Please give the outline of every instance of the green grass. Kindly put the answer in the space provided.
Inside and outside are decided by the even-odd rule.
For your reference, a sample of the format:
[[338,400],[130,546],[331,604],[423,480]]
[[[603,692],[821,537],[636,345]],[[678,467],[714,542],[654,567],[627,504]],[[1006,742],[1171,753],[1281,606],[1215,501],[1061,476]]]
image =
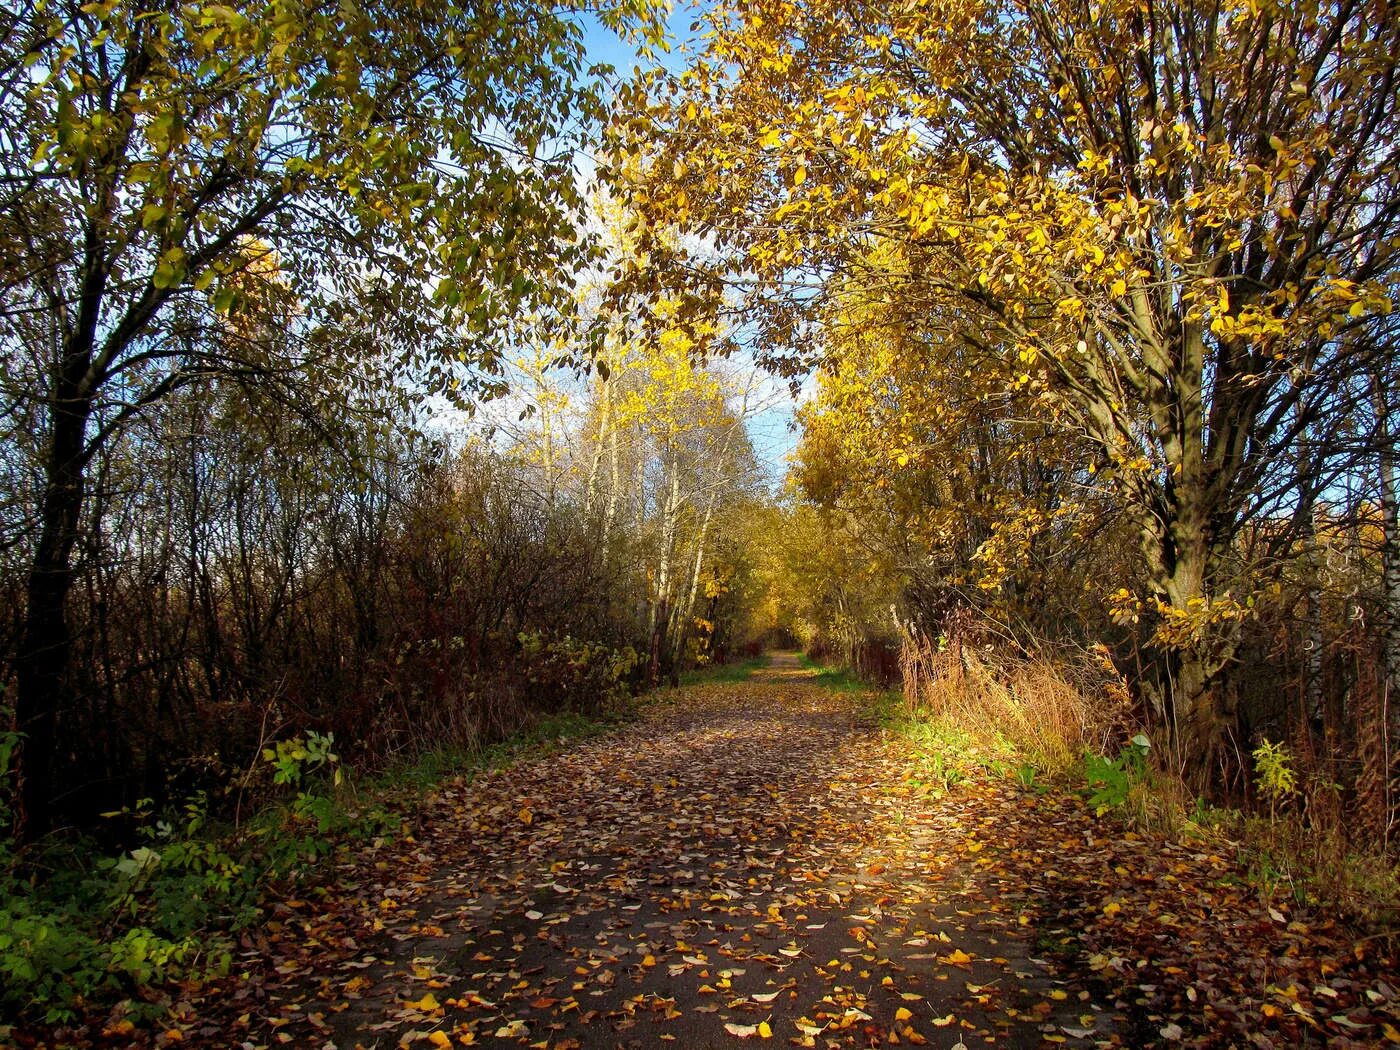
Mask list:
[[947,720],[911,717],[904,711],[901,698],[896,695],[898,703],[882,722],[885,729],[907,740],[922,778],[933,793],[945,793],[964,781],[983,775],[999,778],[1015,775],[1028,787],[1034,780],[1034,767],[1018,766],[1014,752],[1009,744],[991,745]]
[[884,692],[863,681],[846,669],[817,663],[804,653],[799,653],[798,659],[801,666],[814,672],[818,684],[837,692],[848,693],[866,693],[875,696],[882,696]]
[[767,666],[768,660],[766,656],[761,656],[721,665],[714,665],[693,669],[682,673],[680,679],[681,685],[710,684],[732,684],[742,682],[750,678],[755,671]]
[[902,692],[892,689],[880,689],[864,682],[846,669],[819,664],[804,654],[798,654],[801,665],[815,673],[817,683],[835,692],[860,695],[869,719],[887,732],[906,741],[918,771],[914,784],[932,794],[942,794],[977,775],[1008,776],[1018,771],[1013,749],[998,736],[994,747],[946,719],[916,717],[907,711]]
[[441,781],[454,776],[469,776],[480,771],[505,767],[518,761],[538,758],[557,753],[574,743],[604,734],[631,719],[628,711],[595,716],[571,712],[563,712],[540,717],[502,741],[479,748],[445,748],[429,752],[360,783],[361,790],[370,795],[381,794],[413,793],[431,790]]

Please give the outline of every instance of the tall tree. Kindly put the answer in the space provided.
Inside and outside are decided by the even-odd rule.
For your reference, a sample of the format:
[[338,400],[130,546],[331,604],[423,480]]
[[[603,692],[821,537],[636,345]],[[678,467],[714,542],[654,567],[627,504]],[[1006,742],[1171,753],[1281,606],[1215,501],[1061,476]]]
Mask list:
[[[600,83],[584,74],[582,32],[570,17],[592,5],[514,0],[465,8],[435,0],[309,6],[284,0],[174,5],[138,0],[23,0],[0,16],[0,345],[11,417],[33,419],[42,431],[24,619],[14,667],[25,831],[38,835],[49,822],[49,766],[67,687],[72,638],[65,612],[87,489],[85,471],[104,442],[151,405],[194,379],[214,375],[277,388],[289,399],[329,385],[369,393],[373,363],[410,370],[423,389],[462,393],[489,383],[505,317],[538,315],[568,306],[568,276],[589,257],[570,161],[580,128],[601,116]],[[648,0],[601,5],[596,16],[615,28],[656,25]],[[271,306],[277,313],[264,324],[244,319]]]

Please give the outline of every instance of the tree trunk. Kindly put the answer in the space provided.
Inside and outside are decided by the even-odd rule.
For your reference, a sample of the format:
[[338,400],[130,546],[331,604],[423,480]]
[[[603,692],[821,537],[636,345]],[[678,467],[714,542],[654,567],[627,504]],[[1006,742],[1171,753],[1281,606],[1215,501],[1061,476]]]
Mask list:
[[1397,460],[1384,384],[1378,374],[1372,381],[1372,392],[1377,420],[1377,440],[1382,540],[1381,557],[1383,607],[1381,621],[1382,669],[1381,700],[1384,713],[1386,736],[1386,760],[1389,767],[1400,739],[1400,661],[1400,494],[1397,490]]
[[1218,680],[1235,648],[1233,622],[1198,623],[1216,597],[1214,583],[1220,557],[1202,488],[1191,486],[1177,489],[1153,588],[1165,608],[1165,615],[1196,626],[1179,637],[1163,639],[1156,647],[1163,653],[1168,674],[1165,705],[1177,766],[1191,785],[1203,792],[1210,787],[1226,721]]
[[668,495],[663,511],[659,562],[655,581],[656,597],[651,610],[649,628],[651,651],[647,684],[654,686],[658,683],[662,656],[668,652],[668,637],[670,633],[670,603],[676,530],[680,507],[679,474],[678,464],[668,457],[671,473]]
[[608,381],[600,379],[599,386],[600,403],[598,409],[598,425],[593,446],[585,494],[584,512],[585,518],[591,521],[597,493],[597,489],[605,447],[608,441],[611,427],[612,389]]
[[604,521],[604,536],[606,540],[611,538],[616,520],[621,487],[620,478],[621,474],[618,429],[615,422],[608,433],[609,484]]
[[1300,494],[1300,501],[1295,513],[1298,523],[1298,545],[1305,562],[1304,622],[1302,626],[1302,668],[1303,678],[1301,694],[1304,723],[1312,733],[1321,733],[1325,730],[1323,684],[1323,629],[1316,528],[1314,520],[1313,481],[1316,472],[1307,448],[1307,433],[1305,429],[1299,434],[1295,471],[1295,491]]
[[664,638],[668,614],[667,602],[663,596],[654,608],[653,617],[653,625],[650,632],[647,683],[649,687],[654,687],[660,682],[661,660],[664,643]]
[[40,504],[38,539],[27,581],[27,600],[20,640],[15,659],[17,728],[22,735],[16,763],[19,787],[18,833],[22,842],[34,841],[53,827],[54,773],[58,720],[71,694],[70,670],[74,641],[67,615],[67,601],[75,576],[72,566],[84,496],[84,443],[90,406],[86,399],[59,395],[53,408],[51,437],[45,465],[46,481]]
[[712,519],[717,496],[712,492],[709,499],[696,540],[696,548],[685,602],[679,613],[679,626],[675,643],[674,659],[679,664],[688,637],[698,596],[704,559],[707,547],[708,534]]

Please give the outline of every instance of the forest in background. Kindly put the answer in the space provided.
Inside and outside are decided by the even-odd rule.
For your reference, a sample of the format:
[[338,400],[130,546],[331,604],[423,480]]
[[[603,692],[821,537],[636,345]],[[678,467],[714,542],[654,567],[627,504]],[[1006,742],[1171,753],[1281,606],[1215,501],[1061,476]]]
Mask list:
[[[765,491],[744,424],[758,397],[754,376],[703,359],[699,330],[641,344],[626,313],[597,305],[606,267],[618,252],[605,201],[575,177],[575,154],[604,116],[601,72],[586,68],[578,12],[521,5],[484,13],[442,8],[410,32],[408,7],[365,8],[357,18],[284,6],[161,10],[119,4],[27,7],[6,18],[4,493],[0,524],[4,696],[17,734],[7,739],[11,820],[23,839],[102,826],[98,814],[127,807],[164,808],[198,792],[220,811],[256,777],[262,750],[309,732],[332,736],[357,769],[374,770],[436,748],[494,742],[543,709],[591,713],[729,645],[730,517]],[[604,24],[644,41],[659,32],[654,9],[641,5],[598,15]],[[510,392],[520,425],[471,421],[472,409]]]
[[[550,6],[519,0],[479,10],[399,0],[317,9],[277,0],[228,6],[27,0],[0,19],[0,595],[0,808],[10,832],[0,857],[16,902],[80,857],[116,854],[115,897],[154,927],[146,834],[159,823],[244,828],[250,810],[291,802],[290,827],[326,827],[311,773],[389,771],[444,749],[479,750],[548,715],[601,716],[687,669],[789,641],[902,691],[911,714],[955,716],[1034,751],[1043,773],[1063,772],[1094,755],[1123,770],[1146,740],[1158,791],[1186,813],[1212,802],[1285,817],[1313,858],[1359,856],[1393,889],[1400,703],[1400,517],[1395,436],[1400,21],[1387,3],[944,1],[895,9],[865,2],[746,0],[705,9],[693,51],[623,79],[590,67],[580,16],[659,55],[665,12],[649,2]],[[747,428],[787,385],[806,385],[798,446],[780,497]],[[48,919],[16,903],[5,919],[21,938]],[[184,859],[197,878],[228,879],[223,860]],[[162,927],[175,944],[210,917]]]

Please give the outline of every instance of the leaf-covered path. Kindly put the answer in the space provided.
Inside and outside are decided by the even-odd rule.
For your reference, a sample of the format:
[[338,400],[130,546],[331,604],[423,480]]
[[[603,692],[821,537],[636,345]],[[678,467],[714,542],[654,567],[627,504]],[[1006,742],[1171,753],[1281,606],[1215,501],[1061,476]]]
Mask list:
[[[1283,986],[1287,968],[1316,968],[1292,984],[1290,1010],[1311,983],[1344,973],[1355,987],[1323,1008],[1370,1010],[1360,980],[1394,995],[1364,956],[1322,963],[1306,924],[1290,950],[1287,931],[1226,879],[1223,860],[1126,839],[1096,840],[1092,818],[1077,799],[1038,798],[1008,782],[985,782],[933,797],[911,775],[905,744],[885,737],[850,697],[822,688],[789,657],[747,683],[683,688],[624,730],[551,757],[443,788],[430,802],[415,841],[389,844],[341,872],[352,893],[329,901],[287,901],[265,936],[246,942],[242,976],[212,998],[195,998],[180,1036],[185,1045],[401,1046],[720,1047],[755,1038],[817,1047],[922,1044],[937,1046],[1141,1045],[1185,1039],[1230,1046],[1244,1029],[1283,1015],[1283,1005],[1242,1022],[1228,1011],[1256,1009],[1251,989]],[[1197,987],[1201,960],[1230,960],[1232,934],[1277,951],[1283,962],[1254,982],[1246,965]],[[1310,1041],[1314,1031],[1292,1014],[1277,1021],[1274,1046]],[[1151,942],[1144,951],[1091,953],[1095,926],[1106,927],[1103,944]],[[1380,1017],[1357,1014],[1360,1046],[1382,1033]],[[1145,930],[1127,920],[1137,910],[1165,923]],[[1151,896],[1164,885],[1170,910]]]

